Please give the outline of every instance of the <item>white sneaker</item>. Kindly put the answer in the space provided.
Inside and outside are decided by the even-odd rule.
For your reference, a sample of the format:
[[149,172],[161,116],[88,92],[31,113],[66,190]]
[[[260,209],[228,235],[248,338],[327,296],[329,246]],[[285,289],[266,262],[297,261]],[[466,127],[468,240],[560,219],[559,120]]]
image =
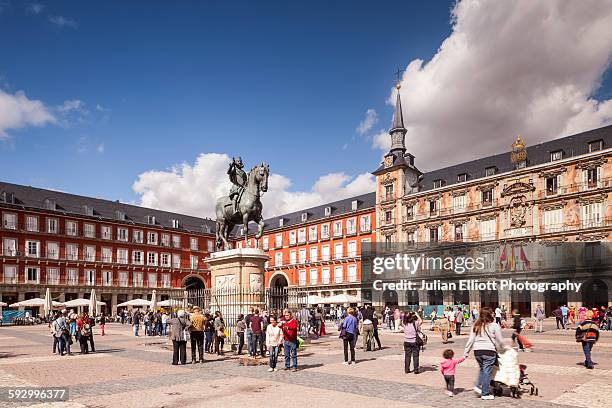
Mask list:
[[448,391],[446,392],[449,397],[453,397],[454,395],[454,393],[450,391]]
[[478,387],[476,385],[473,389],[475,393],[476,392],[478,394],[482,394],[482,390]]
[[271,372],[275,370],[272,368],[270,368],[266,371]]
[[276,368],[273,369],[274,373],[275,372],[279,370]]
[[346,361],[341,364],[345,365],[349,365],[349,362]]
[[494,395],[487,395],[485,396],[481,396],[481,399],[484,400],[493,400],[495,399]]
[[351,365],[355,365],[357,363],[355,361],[351,361],[350,363]]

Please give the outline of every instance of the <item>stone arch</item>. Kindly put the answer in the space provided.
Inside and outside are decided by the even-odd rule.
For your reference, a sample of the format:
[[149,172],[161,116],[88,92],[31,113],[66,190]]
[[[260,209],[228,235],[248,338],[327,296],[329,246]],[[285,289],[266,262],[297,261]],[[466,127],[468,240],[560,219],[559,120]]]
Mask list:
[[397,306],[398,304],[398,295],[396,291],[388,289],[384,291],[382,295],[383,299],[383,304]]
[[206,287],[206,283],[203,277],[199,275],[195,274],[189,274],[182,279],[181,286],[186,289],[188,290],[193,289],[205,289]]
[[582,299],[582,305],[589,308],[605,306],[608,307],[608,284],[601,279],[596,278],[592,278],[584,283],[581,289]]
[[280,271],[278,271],[271,276],[269,282],[269,286],[270,288],[277,287],[285,287],[289,286],[289,282],[290,282],[288,277],[284,272]]
[[411,306],[418,306],[419,304],[419,294],[417,290],[406,290],[405,293],[405,299],[406,305]]

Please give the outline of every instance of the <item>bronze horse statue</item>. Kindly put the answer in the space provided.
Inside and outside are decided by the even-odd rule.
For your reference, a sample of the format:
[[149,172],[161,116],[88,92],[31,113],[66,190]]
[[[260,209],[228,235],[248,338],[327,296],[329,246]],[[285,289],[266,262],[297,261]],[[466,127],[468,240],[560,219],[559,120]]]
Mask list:
[[232,248],[228,240],[230,233],[235,225],[242,224],[245,244],[247,248],[248,225],[251,220],[258,224],[258,230],[254,237],[258,240],[261,238],[264,228],[264,223],[262,215],[262,204],[260,199],[261,193],[267,192],[268,186],[269,168],[268,164],[263,163],[260,165],[256,166],[249,171],[246,182],[238,203],[238,208],[234,209],[233,203],[229,196],[224,196],[218,199],[216,205],[216,248],[228,250]]

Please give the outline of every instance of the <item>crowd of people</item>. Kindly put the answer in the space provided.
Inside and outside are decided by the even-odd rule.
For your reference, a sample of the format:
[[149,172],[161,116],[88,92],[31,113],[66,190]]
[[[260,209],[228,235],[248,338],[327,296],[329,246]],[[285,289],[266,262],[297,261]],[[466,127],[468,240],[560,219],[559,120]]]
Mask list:
[[[73,354],[71,347],[75,341],[79,344],[81,354],[87,354],[90,352],[95,352],[95,345],[93,332],[93,328],[96,324],[96,319],[90,316],[85,312],[77,314],[72,310],[64,309],[60,312],[53,315],[49,323],[50,332],[53,339],[53,352],[63,356]],[[105,332],[106,317],[101,314],[97,320],[100,327],[101,335],[104,336]]]
[[[461,305],[446,308],[439,314],[435,308],[427,317],[422,309],[402,311],[398,308],[386,307],[379,312],[369,304],[362,307],[339,307],[326,312],[319,308],[302,307],[294,313],[289,309],[269,311],[251,307],[246,315],[238,314],[234,328],[236,336],[235,354],[242,355],[246,346],[246,356],[253,358],[268,358],[270,372],[277,371],[278,356],[284,355],[284,369],[298,370],[297,353],[303,338],[312,337],[317,338],[326,334],[325,319],[336,321],[343,348],[343,365],[356,365],[356,352],[359,336],[362,336],[361,348],[365,352],[382,348],[379,332],[379,322],[386,324],[390,331],[403,333],[404,373],[420,374],[419,358],[428,339],[424,331],[424,318],[430,322],[429,331],[439,332],[443,344],[447,344],[453,336],[461,336],[464,327],[468,327],[469,336],[462,357],[455,359],[455,351],[450,348],[444,349],[439,366],[447,395],[454,396],[456,366],[469,358],[471,351],[480,368],[474,390],[483,400],[495,399],[490,387],[493,370],[500,356],[506,349],[502,332],[502,328],[512,328],[512,341],[518,351],[529,351],[531,344],[524,335],[525,327],[541,334],[545,313],[541,306],[537,305],[531,324],[515,309],[509,315],[504,308],[471,308]],[[173,346],[172,365],[187,364],[187,342],[191,345],[191,364],[204,363],[207,352],[223,355],[225,343],[229,336],[228,328],[221,311],[202,311],[197,305],[189,311],[123,311],[113,320],[133,326],[134,335],[138,337],[141,326],[145,336],[168,336]],[[74,341],[79,343],[81,355],[96,351],[92,327],[98,324],[102,336],[108,319],[104,314],[94,318],[85,313],[63,310],[54,317],[49,326],[53,339],[53,354],[70,355]],[[581,344],[585,358],[584,364],[587,369],[594,369],[591,352],[598,339],[600,330],[611,330],[612,307],[596,309],[576,308],[564,306],[552,311],[559,329],[575,329],[576,342]]]

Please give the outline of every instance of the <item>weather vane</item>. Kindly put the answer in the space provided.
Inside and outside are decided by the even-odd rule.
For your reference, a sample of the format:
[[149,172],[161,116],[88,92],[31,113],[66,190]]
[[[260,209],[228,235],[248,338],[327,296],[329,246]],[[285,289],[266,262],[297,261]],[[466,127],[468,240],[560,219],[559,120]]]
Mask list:
[[402,75],[404,71],[402,69],[398,68],[398,69],[395,73],[396,83],[396,87],[398,90],[401,86],[401,81]]

